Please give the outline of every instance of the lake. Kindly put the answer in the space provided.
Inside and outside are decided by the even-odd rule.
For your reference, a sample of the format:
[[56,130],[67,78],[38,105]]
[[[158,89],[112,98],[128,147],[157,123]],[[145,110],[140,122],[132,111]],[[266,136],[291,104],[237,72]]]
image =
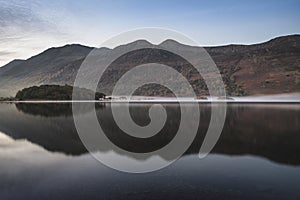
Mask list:
[[[72,112],[72,105],[68,103],[0,103],[0,199],[6,200],[29,199],[173,199],[293,199],[300,199],[300,104],[262,104],[232,103],[227,105],[227,116],[221,136],[211,153],[203,159],[199,159],[198,153],[209,124],[211,105],[204,103],[198,105],[201,112],[199,127],[196,138],[182,157],[167,167],[154,172],[139,174],[133,174],[116,171],[102,164],[89,154],[79,137],[75,127]],[[133,138],[123,133],[117,126],[112,117],[110,103],[96,104],[96,111],[99,122],[105,131],[106,135],[113,143],[126,150],[139,153],[153,151],[162,147],[170,142],[174,137],[178,128],[180,119],[180,112],[179,105],[175,103],[163,103],[168,115],[167,122],[161,131],[149,140]],[[148,110],[151,104],[130,104],[130,112],[133,120],[140,125],[147,125],[149,121]],[[95,152],[113,157],[121,153],[103,146],[96,148]],[[82,115],[89,113],[94,104],[82,103]],[[129,158],[143,162],[143,160],[134,156]],[[161,157],[166,160],[173,158]]]

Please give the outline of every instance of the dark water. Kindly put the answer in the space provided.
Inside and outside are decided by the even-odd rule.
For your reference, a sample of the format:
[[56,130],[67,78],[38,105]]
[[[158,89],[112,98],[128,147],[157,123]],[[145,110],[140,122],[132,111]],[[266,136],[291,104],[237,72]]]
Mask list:
[[[119,172],[109,168],[98,162],[89,154],[80,140],[75,128],[70,104],[0,104],[0,199],[138,199],[300,199],[300,104],[228,104],[226,121],[221,137],[209,156],[200,160],[197,155],[208,127],[210,116],[210,104],[200,104],[201,116],[198,133],[192,145],[180,159],[171,165],[161,170],[144,174],[131,174]],[[173,139],[179,124],[180,112],[178,105],[174,104],[164,104],[168,115],[168,119],[163,129],[149,141],[135,139],[124,134],[116,125],[112,119],[110,104],[96,104],[98,120],[112,142],[127,150],[135,152],[146,152],[161,148]],[[148,109],[150,105],[144,104],[133,104],[130,109],[132,117],[138,125],[143,125],[149,123]],[[119,153],[105,147],[99,147],[96,151],[114,156]],[[90,106],[82,104],[82,114],[90,112]],[[167,160],[173,158],[161,157]]]

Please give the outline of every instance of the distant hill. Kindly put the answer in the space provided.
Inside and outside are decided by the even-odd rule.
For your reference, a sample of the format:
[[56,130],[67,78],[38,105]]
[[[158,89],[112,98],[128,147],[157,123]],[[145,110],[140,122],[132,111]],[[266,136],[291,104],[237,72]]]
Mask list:
[[[228,95],[236,96],[240,96],[262,94],[276,94],[283,93],[300,92],[300,35],[290,35],[276,38],[264,43],[251,45],[231,45],[205,48],[217,65],[221,73],[226,89]],[[76,44],[55,48],[51,48],[37,55],[26,60],[16,60],[0,68],[0,97],[13,96],[20,90],[27,87],[36,86],[47,84],[67,85],[73,85],[78,70],[83,61],[93,48]],[[153,49],[144,49],[129,53],[117,59],[104,74],[99,83],[99,90],[110,96],[114,82],[129,69],[133,66],[150,62],[166,63],[188,78],[194,89],[199,96],[207,94],[207,89],[202,79],[188,63],[185,63],[173,54]],[[155,85],[147,85],[138,90],[135,94],[144,95],[171,96],[170,91],[166,88]],[[113,49],[102,48],[99,50],[105,54],[113,54],[120,46]],[[168,39],[169,45],[183,45]],[[134,45],[134,42],[126,45]]]

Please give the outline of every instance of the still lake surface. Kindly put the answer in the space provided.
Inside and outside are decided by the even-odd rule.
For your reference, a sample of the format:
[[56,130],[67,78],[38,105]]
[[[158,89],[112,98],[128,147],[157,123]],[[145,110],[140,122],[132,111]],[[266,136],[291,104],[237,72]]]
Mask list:
[[[102,165],[88,153],[81,141],[74,125],[71,104],[65,103],[38,104],[30,103],[22,103],[14,104],[0,103],[0,199],[6,200],[31,199],[177,199],[300,199],[300,104],[228,104],[226,121],[220,138],[210,155],[203,159],[199,159],[197,155],[210,120],[210,104],[199,104],[201,115],[198,133],[193,143],[184,155],[174,163],[164,169],[149,173],[141,174],[131,174],[119,172]],[[180,118],[180,110],[178,104],[163,104],[167,111],[168,117],[167,122],[161,132],[150,141],[136,140],[123,134],[112,119],[110,103],[96,105],[98,121],[106,132],[109,139],[122,148],[135,152],[146,152],[160,148],[172,140],[177,130]],[[146,125],[149,121],[148,111],[150,104],[132,104],[130,108],[132,118],[140,125]],[[98,153],[108,153],[113,156],[119,153],[99,146]],[[90,111],[90,106],[83,105],[83,114]]]

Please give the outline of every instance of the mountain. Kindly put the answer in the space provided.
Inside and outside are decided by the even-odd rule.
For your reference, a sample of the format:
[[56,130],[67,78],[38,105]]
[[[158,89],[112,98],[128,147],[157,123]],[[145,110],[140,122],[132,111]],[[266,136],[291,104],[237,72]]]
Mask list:
[[25,60],[16,59],[10,62],[2,68],[0,68],[0,75],[10,70],[16,66],[17,66],[23,63]]
[[[262,94],[272,94],[300,92],[300,35],[291,35],[276,38],[263,43],[251,45],[232,45],[213,47],[204,47],[215,62],[219,69],[226,87],[227,95],[240,96]],[[0,97],[13,96],[20,90],[24,88],[36,85],[51,84],[72,85],[76,77],[77,71],[85,58],[94,48],[76,44],[55,48],[51,48],[41,53],[26,60],[16,60],[0,68]],[[166,63],[187,77],[189,81],[198,95],[203,95],[207,94],[207,89],[201,77],[190,64],[177,56],[169,52],[155,49],[143,49],[130,52],[114,61],[111,65],[105,72],[99,83],[99,90],[109,95],[111,92],[114,84],[114,80],[118,80],[124,73],[134,66],[151,62]],[[168,96],[172,95],[167,88],[157,85],[146,85],[136,91],[136,94],[147,95]],[[120,46],[114,49],[100,48],[99,51],[105,55],[112,55],[122,48],[141,43],[149,43],[146,41],[140,40],[129,44]],[[168,40],[159,45],[185,46],[191,49],[196,47],[191,47],[184,45],[172,40]],[[94,74],[93,70],[89,73]]]
[[229,79],[228,81],[228,85],[234,84],[243,89],[248,95],[265,94],[274,94],[294,92],[300,92],[300,85],[298,80],[300,79],[300,35],[292,35],[290,36],[279,37],[264,43],[252,45],[231,45],[220,47],[207,48],[207,50],[214,60],[221,71],[223,71]]
[[56,48],[51,48],[41,53],[26,60],[15,66],[11,67],[11,63],[0,68],[0,96],[14,96],[18,90],[28,87],[36,85],[40,85],[50,83],[65,84],[72,84],[78,68],[86,56],[93,48],[83,46],[79,45],[67,45],[62,47]]

